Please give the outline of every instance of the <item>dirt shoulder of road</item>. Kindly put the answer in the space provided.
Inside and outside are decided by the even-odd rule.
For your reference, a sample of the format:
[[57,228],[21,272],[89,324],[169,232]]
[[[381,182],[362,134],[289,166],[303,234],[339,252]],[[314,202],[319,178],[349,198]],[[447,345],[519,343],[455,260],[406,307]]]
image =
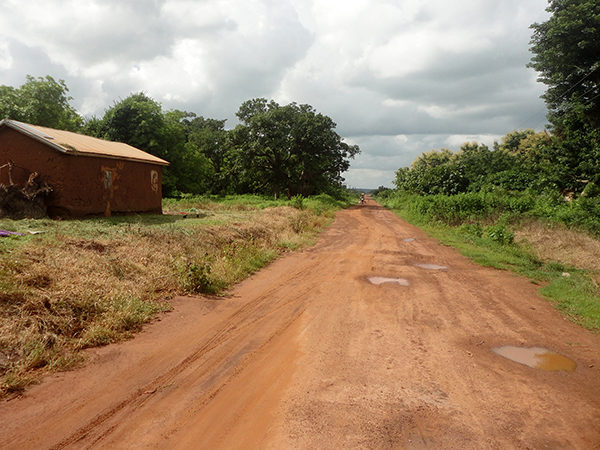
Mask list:
[[[302,252],[286,255],[239,285],[225,298],[177,298],[173,309],[131,341],[88,351],[92,361],[76,371],[53,375],[18,399],[0,403],[0,439],[6,449],[134,448],[181,449],[342,449],[538,449],[588,449],[600,447],[600,338],[565,319],[537,293],[538,286],[508,272],[479,267],[450,248],[444,247],[373,201],[338,212],[335,223],[324,232],[316,246]],[[541,370],[504,358],[492,350],[505,346],[546,348],[577,363],[575,372]]]

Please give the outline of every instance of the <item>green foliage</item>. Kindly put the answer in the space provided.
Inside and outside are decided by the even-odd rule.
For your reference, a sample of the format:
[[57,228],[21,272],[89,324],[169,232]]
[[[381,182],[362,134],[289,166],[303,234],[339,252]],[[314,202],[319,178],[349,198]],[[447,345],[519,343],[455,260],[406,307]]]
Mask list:
[[63,79],[56,81],[50,76],[35,78],[27,74],[27,82],[17,89],[4,85],[0,85],[0,119],[6,118],[46,127],[72,131],[76,131],[82,127],[83,120],[69,103],[72,97],[68,96],[68,89]]
[[443,148],[438,151],[436,150],[432,150],[428,152],[425,152],[415,159],[411,165],[411,169],[427,169],[443,165],[449,163],[452,159],[454,155],[453,152],[446,148]]
[[[561,276],[557,276],[553,278],[551,283],[544,287],[540,291],[544,296],[554,301],[557,307],[566,314],[574,321],[584,327],[596,331],[600,330],[600,303],[598,300],[597,288],[591,280],[585,274],[580,271],[569,269],[569,277]],[[564,271],[567,268],[560,268],[560,272]]]
[[548,86],[544,98],[550,111],[549,118],[552,124],[559,125],[564,117],[570,115],[576,103],[585,105],[584,117],[594,127],[599,126],[600,112],[600,44],[598,37],[600,30],[600,4],[595,0],[550,0],[547,10],[553,15],[544,23],[535,23],[530,27],[534,30],[531,42],[534,55],[529,66],[540,72],[539,80]]
[[202,117],[195,117],[191,120],[186,120],[186,130],[188,134],[188,140],[186,147],[188,153],[204,160],[206,167],[201,171],[197,171],[196,176],[201,173],[205,175],[206,179],[206,183],[205,191],[214,194],[223,194],[234,192],[231,188],[232,180],[230,175],[233,169],[231,161],[232,155],[232,150],[229,138],[228,133],[225,129],[225,120],[205,119]]
[[415,193],[423,195],[434,195],[439,194],[452,195],[466,191],[468,184],[468,180],[464,174],[464,168],[459,164],[455,162],[447,163],[433,166],[419,165],[410,169],[400,169],[396,174],[395,184],[402,190],[406,192]]
[[290,199],[290,205],[297,209],[304,209],[305,207],[304,202],[304,198],[300,195],[296,195],[291,198]]
[[78,131],[99,138],[126,143],[165,160],[171,164],[163,170],[162,191],[164,197],[178,197],[185,194],[266,194],[291,198],[296,195],[306,196],[322,193],[343,197],[342,173],[349,168],[349,160],[360,152],[358,146],[346,144],[335,131],[336,124],[328,117],[315,111],[310,105],[291,104],[283,106],[265,99],[253,99],[242,104],[237,114],[242,124],[232,130],[225,130],[225,120],[209,119],[189,112],[174,110],[163,112],[161,104],[141,92],[132,94],[109,107],[102,117],[92,117],[84,121],[69,104],[68,89],[63,80],[56,81],[50,76],[36,79],[27,75],[27,82],[18,89],[4,85],[0,85],[0,119],[8,118],[46,127]]
[[486,228],[485,232],[488,237],[492,240],[502,245],[508,245],[513,243],[514,239],[514,233],[508,230],[504,224],[497,224]]
[[521,220],[528,217],[542,219],[566,225],[570,227],[583,229],[600,236],[600,197],[580,197],[570,202],[566,201],[560,194],[550,191],[540,194],[533,194],[529,192],[513,192],[501,190],[491,192],[469,192],[451,196],[440,195],[418,196],[399,192],[392,196],[379,199],[386,205],[395,209],[402,209],[407,215],[425,218],[427,222],[454,225],[476,222],[493,222],[502,216],[504,225]]
[[526,171],[518,170],[512,169],[514,170],[505,170],[491,174],[485,178],[478,188],[481,190],[492,191],[498,188],[508,190],[523,191],[531,187],[535,180],[535,176],[531,173]]
[[240,194],[249,193],[292,196],[297,195],[305,196],[320,193],[333,193],[341,188],[341,173],[349,168],[348,158],[354,157],[359,151],[358,147],[348,145],[334,132],[335,124],[329,117],[317,113],[308,105],[291,104],[285,107],[259,98],[243,103],[237,114],[242,124],[232,130],[225,130],[225,120],[216,120],[177,110],[163,112],[161,105],[142,93],[136,93],[113,105],[101,119],[93,118],[86,122],[85,131],[94,136],[126,143],[171,162],[163,174],[163,195],[176,197],[185,194]]
[[209,191],[216,174],[212,162],[199,145],[197,135],[203,128],[196,123],[205,119],[196,118],[195,114],[176,110],[163,112],[161,105],[143,93],[135,93],[115,104],[106,111],[102,119],[94,118],[85,123],[85,132],[96,137],[126,143],[168,161],[170,165],[164,169],[163,180],[163,195],[168,197],[182,192],[186,193],[199,194]]
[[160,104],[140,92],[129,96],[125,99],[117,102],[105,112],[104,116],[100,121],[96,120],[88,123],[87,132],[99,138],[126,143],[161,158],[168,159],[168,151],[166,147],[165,124],[165,118]]
[[219,283],[210,276],[211,270],[211,266],[207,263],[205,264],[190,264],[183,275],[183,287],[186,292],[192,293],[215,294],[222,290],[224,286]]
[[269,194],[278,197],[283,194],[289,197],[296,195],[306,196],[328,191],[332,187],[339,187],[343,179],[340,174],[349,168],[349,159],[359,153],[359,147],[345,144],[341,137],[334,131],[336,124],[328,117],[316,112],[310,105],[300,105],[293,103],[282,106],[273,101],[260,98],[247,101],[242,104],[237,114],[241,123],[232,131],[232,142],[235,149],[234,166],[238,173],[238,190]]
[[532,51],[534,55],[529,66],[540,72],[539,80],[548,86],[544,98],[549,109],[548,117],[555,137],[550,144],[541,147],[546,164],[546,172],[560,190],[568,189],[579,193],[588,181],[600,183],[600,41],[598,37],[600,30],[600,4],[595,0],[551,0],[547,11],[553,14],[546,22],[533,24]]
[[464,236],[470,239],[477,238],[481,238],[483,235],[483,229],[480,223],[476,222],[474,223],[465,223],[459,226],[459,230]]
[[371,191],[370,194],[372,197],[381,198],[386,198],[393,194],[394,190],[390,188],[383,186],[378,187],[378,188]]
[[582,197],[593,198],[600,197],[600,188],[597,184],[593,182],[589,182],[586,186],[584,190],[581,195]]
[[[456,154],[447,149],[436,151],[425,152],[412,163],[410,168],[401,168],[396,173],[395,185],[401,191],[423,195],[434,195],[438,194],[453,195],[469,191],[492,190],[498,187],[511,190],[523,190],[530,186],[531,177],[528,172],[519,171],[515,168],[522,166],[520,158],[512,154],[503,147],[497,145],[494,150],[490,150],[487,146],[474,143],[463,143]],[[523,138],[529,134],[522,134]]]

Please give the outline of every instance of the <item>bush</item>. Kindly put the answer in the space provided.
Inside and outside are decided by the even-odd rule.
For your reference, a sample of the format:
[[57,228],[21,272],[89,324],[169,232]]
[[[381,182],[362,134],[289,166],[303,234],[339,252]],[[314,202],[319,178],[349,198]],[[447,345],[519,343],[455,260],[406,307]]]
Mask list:
[[594,183],[593,182],[589,182],[584,189],[581,195],[582,197],[595,198],[600,197],[600,187],[599,187]]
[[510,231],[502,224],[497,224],[486,228],[485,232],[488,237],[492,240],[502,245],[506,245],[514,243],[514,234]]
[[483,235],[483,229],[480,223],[470,223],[468,224],[462,224],[459,229],[461,233],[465,236],[469,238],[481,238]]
[[491,174],[486,177],[483,183],[482,189],[492,191],[491,187],[499,187],[506,190],[515,191],[523,191],[530,187],[536,178],[531,173],[517,170],[507,170]]

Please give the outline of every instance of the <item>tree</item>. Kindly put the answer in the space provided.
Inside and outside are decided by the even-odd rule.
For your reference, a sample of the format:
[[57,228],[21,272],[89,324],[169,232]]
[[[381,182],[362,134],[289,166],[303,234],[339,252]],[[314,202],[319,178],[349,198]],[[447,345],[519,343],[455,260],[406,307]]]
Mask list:
[[273,194],[277,197],[282,194],[289,196],[300,195],[304,196],[324,192],[340,186],[343,180],[341,174],[349,168],[349,160],[360,152],[358,146],[347,145],[335,131],[336,125],[329,117],[316,112],[312,106],[293,103],[282,106],[273,101],[260,98],[247,101],[241,105],[237,115],[241,123],[233,130],[232,137],[236,155],[236,166],[247,188],[254,191]]
[[114,103],[112,107],[106,110],[100,124],[93,123],[94,127],[90,126],[87,130],[97,137],[113,141],[126,143],[161,158],[168,159],[168,149],[165,142],[165,118],[160,104],[149,97],[145,93],[139,92],[131,95],[123,100]]
[[231,147],[227,131],[225,129],[225,124],[226,120],[206,119],[202,116],[194,118],[186,123],[188,135],[188,142],[186,145],[189,153],[195,153],[202,156],[206,162],[207,166],[206,170],[209,180],[207,181],[208,191],[214,194],[223,194],[233,188],[231,173]]
[[420,155],[412,162],[411,167],[413,169],[426,168],[430,168],[438,166],[449,163],[453,159],[454,154],[449,148],[443,148],[439,150],[432,150],[428,152],[424,152]]
[[540,72],[539,80],[549,87],[543,96],[549,109],[548,118],[552,124],[559,128],[564,126],[563,121],[578,104],[585,118],[592,127],[597,128],[600,124],[600,38],[600,3],[596,0],[549,0],[550,5],[546,10],[553,14],[545,23],[534,23],[531,27],[534,31],[531,42],[534,55],[529,66]]
[[67,94],[69,90],[63,80],[56,81],[50,76],[35,78],[27,74],[27,82],[17,89],[4,85],[0,86],[0,119],[6,118],[46,127],[71,131],[76,131],[80,129],[84,121],[69,103],[72,98]]

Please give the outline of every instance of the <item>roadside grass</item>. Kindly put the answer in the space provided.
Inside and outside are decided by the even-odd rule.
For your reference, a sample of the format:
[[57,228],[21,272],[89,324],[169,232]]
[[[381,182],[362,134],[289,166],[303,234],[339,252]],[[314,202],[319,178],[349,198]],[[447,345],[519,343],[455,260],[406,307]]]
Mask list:
[[319,231],[333,221],[335,211],[350,203],[328,197],[274,201],[254,196],[245,196],[237,198],[188,198],[177,201],[165,200],[164,215],[144,215],[76,220],[18,220],[0,219],[0,229],[25,233],[0,239],[0,397],[19,393],[46,372],[72,368],[82,362],[81,349],[112,343],[129,337],[160,312],[170,310],[168,299],[180,294],[222,295],[226,290],[272,261],[282,253],[306,247],[314,243]]
[[[551,302],[571,320],[596,333],[600,333],[600,241],[587,226],[583,229],[568,226],[563,222],[525,215],[517,212],[510,213],[489,211],[484,215],[475,216],[466,214],[462,218],[454,217],[450,220],[442,220],[423,213],[423,207],[415,204],[415,198],[407,196],[379,200],[406,221],[418,226],[445,245],[454,247],[462,254],[480,265],[503,270],[509,270],[526,277],[533,283],[540,285],[540,293]],[[438,202],[442,199],[429,199],[428,202]]]

